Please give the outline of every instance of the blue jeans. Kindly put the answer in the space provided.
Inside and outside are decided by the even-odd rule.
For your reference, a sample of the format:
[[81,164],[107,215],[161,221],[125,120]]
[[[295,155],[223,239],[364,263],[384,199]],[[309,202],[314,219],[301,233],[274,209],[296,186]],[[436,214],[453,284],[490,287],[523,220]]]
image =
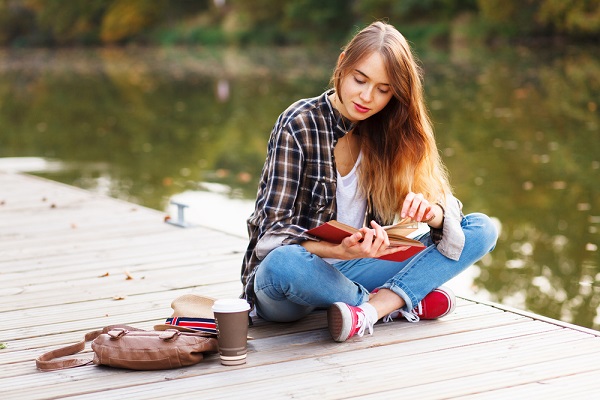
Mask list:
[[432,242],[429,233],[416,238],[428,247],[404,262],[388,261],[370,258],[356,259],[329,264],[300,245],[288,245],[279,247],[270,252],[259,265],[255,277],[256,309],[258,315],[269,321],[284,322],[295,321],[305,316],[317,308],[325,308],[336,302],[342,302],[356,306],[368,301],[369,293],[376,288],[387,288],[399,295],[405,302],[404,311],[410,311],[430,292],[448,281],[479,260],[494,248],[497,238],[496,228],[486,214],[474,213],[466,216],[461,223],[465,236],[465,246],[458,261],[443,256]]

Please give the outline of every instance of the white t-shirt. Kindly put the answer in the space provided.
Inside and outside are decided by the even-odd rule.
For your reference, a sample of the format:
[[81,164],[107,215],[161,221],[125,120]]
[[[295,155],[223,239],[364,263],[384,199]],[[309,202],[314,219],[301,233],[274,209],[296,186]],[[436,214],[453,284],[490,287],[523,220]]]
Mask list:
[[[358,186],[358,177],[357,170],[362,158],[362,153],[361,151],[353,168],[347,175],[342,176],[337,171],[337,186],[336,191],[337,213],[337,221],[358,228],[363,227],[367,204],[365,196],[359,193]],[[325,261],[332,263],[342,260],[330,258],[324,258]]]

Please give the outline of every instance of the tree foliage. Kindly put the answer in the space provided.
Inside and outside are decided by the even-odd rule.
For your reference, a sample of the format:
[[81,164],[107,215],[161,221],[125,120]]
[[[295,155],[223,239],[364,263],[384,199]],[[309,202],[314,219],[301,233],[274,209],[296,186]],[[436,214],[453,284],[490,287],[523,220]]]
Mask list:
[[[318,43],[337,43],[354,32],[356,28],[377,19],[384,19],[403,26],[416,24],[439,32],[439,26],[449,26],[467,12],[473,17],[469,19],[478,29],[476,35],[490,38],[499,37],[525,37],[533,35],[561,35],[567,37],[597,39],[600,32],[600,0],[356,0],[349,2],[345,0],[298,0],[292,1],[258,0],[72,0],[0,0],[0,45],[26,46],[31,45],[92,45],[134,42],[161,42],[160,35],[169,35],[172,41],[199,44],[214,42],[216,36],[221,42],[273,44]],[[173,38],[173,32],[195,32]],[[444,34],[449,35],[449,27]]]
[[556,30],[562,33],[577,35],[598,35],[600,28],[600,0],[572,0],[567,2],[559,0],[547,0],[541,3],[537,14],[537,18],[541,23],[554,26]]
[[65,8],[65,3],[59,0],[32,0],[28,2],[36,12],[36,25],[41,35],[52,40],[58,44],[83,43],[89,43],[95,41],[98,35],[98,29],[106,9],[106,2],[102,0],[90,0],[86,2],[74,2],[69,6]]
[[102,19],[100,33],[100,38],[103,43],[113,43],[122,41],[128,38],[133,37],[143,31],[157,22],[162,14],[168,6],[167,0],[114,0],[106,11]]
[[600,0],[572,0],[568,1],[560,0],[477,0],[478,9],[483,20],[519,34],[536,34],[543,32],[579,37],[586,36],[597,39],[600,32]]

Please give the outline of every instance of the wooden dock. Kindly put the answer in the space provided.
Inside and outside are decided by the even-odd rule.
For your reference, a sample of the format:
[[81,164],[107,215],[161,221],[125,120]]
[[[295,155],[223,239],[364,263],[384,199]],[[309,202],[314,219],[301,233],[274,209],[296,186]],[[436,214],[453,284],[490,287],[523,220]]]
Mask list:
[[221,298],[238,296],[241,292],[239,273],[246,240],[202,227],[181,228],[164,223],[164,213],[24,174],[0,173],[0,342],[6,347],[0,350],[0,385],[3,399],[147,399],[151,398],[256,399],[301,398],[328,399],[347,398],[450,399],[599,399],[600,387],[600,332],[530,314],[461,298],[455,313],[437,321],[377,323],[374,334],[339,344],[329,338],[324,312],[319,312],[297,323],[276,324],[259,321],[251,328],[247,365],[236,367],[222,366],[215,354],[195,366],[163,371],[130,371],[92,365],[52,372],[38,372],[34,359],[46,351],[81,340],[86,332],[113,324],[126,324],[148,330],[171,315],[170,301],[182,294],[195,293]]

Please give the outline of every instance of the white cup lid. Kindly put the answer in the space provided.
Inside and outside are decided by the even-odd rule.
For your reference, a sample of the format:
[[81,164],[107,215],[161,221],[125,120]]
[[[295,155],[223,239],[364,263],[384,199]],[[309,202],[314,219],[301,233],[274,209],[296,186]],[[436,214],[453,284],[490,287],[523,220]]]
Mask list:
[[212,307],[212,312],[218,312],[225,313],[232,312],[249,311],[250,307],[249,303],[243,299],[220,299],[215,301]]

